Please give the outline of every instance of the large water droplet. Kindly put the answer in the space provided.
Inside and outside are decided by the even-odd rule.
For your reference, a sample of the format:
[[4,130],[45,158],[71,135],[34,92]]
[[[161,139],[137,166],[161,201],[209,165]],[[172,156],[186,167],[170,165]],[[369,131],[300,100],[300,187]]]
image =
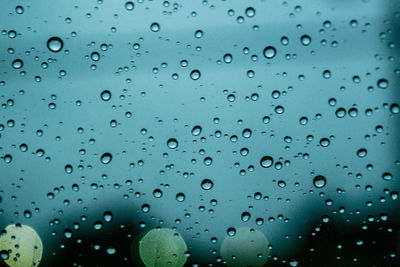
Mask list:
[[108,90],[104,90],[101,94],[101,96],[100,94],[102,100],[105,101],[109,101],[111,98],[111,92]]
[[167,142],[167,144],[168,148],[172,149],[176,149],[178,146],[178,141],[176,139],[172,138],[170,138]]
[[197,136],[201,134],[202,129],[201,127],[197,125],[198,126],[195,126],[193,127],[191,132],[193,136]]
[[272,157],[270,156],[264,156],[260,161],[260,165],[264,168],[268,168],[272,166],[274,161]]
[[389,83],[386,79],[381,79],[379,80],[378,80],[377,84],[379,88],[384,89],[386,89],[388,87]]
[[213,182],[209,179],[204,179],[201,183],[201,185],[202,189],[207,190],[208,190],[212,189],[213,185]]
[[112,159],[112,155],[111,154],[107,152],[108,153],[104,153],[101,157],[101,159],[100,159],[103,164],[108,164],[110,163]]
[[271,46],[267,46],[264,50],[263,53],[264,57],[268,59],[273,59],[271,58],[275,57],[276,53],[276,49],[275,48]]
[[324,176],[320,175],[319,175],[314,178],[313,183],[316,188],[321,188],[325,186],[326,184],[326,178]]
[[63,47],[63,41],[58,37],[50,37],[52,38],[48,39],[47,44],[48,49],[53,52],[59,52]]
[[152,23],[150,27],[151,31],[156,32],[158,32],[160,29],[160,25],[157,23]]
[[311,37],[307,35],[303,35],[300,39],[302,44],[305,46],[306,46],[310,45],[311,41]]
[[199,70],[193,70],[190,74],[190,78],[193,80],[198,80],[200,78],[201,74]]

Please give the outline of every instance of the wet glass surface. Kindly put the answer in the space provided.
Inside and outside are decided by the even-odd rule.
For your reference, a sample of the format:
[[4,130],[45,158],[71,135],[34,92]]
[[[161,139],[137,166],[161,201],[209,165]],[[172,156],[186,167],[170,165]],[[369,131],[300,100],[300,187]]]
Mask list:
[[400,189],[399,86],[400,3],[394,0],[310,1],[136,1],[6,1],[0,4],[0,251],[0,265],[9,266],[157,266],[398,266],[400,245],[400,221],[398,193]]

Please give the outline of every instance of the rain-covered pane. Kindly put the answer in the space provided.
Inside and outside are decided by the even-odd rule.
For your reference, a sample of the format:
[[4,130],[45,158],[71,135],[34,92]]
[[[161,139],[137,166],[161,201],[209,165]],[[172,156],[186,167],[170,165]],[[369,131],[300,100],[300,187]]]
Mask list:
[[48,266],[313,266],[399,266],[400,240],[400,105],[400,2],[395,0],[264,0],[250,1],[228,0],[158,1],[154,0],[20,1],[2,0],[0,8],[0,265],[13,267]]

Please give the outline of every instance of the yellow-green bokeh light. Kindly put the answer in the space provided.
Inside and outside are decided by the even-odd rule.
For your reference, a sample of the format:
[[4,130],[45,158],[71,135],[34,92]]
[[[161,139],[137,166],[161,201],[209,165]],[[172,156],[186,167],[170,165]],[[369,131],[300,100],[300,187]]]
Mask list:
[[164,266],[175,267],[179,267],[183,266],[186,261],[186,257],[185,254],[187,250],[187,247],[185,242],[179,233],[174,230],[166,228],[156,228],[158,229],[153,229],[146,233],[139,243],[139,253],[142,260],[144,264],[148,267],[160,267]]
[[221,248],[221,255],[224,260],[226,260],[227,266],[232,267],[246,266],[261,267],[265,264],[270,251],[269,247],[269,242],[263,233],[257,230],[248,228],[236,228],[236,234],[232,236],[226,236],[222,243]]
[[41,240],[39,236],[34,229],[29,226],[25,225],[17,225],[8,225],[5,229],[6,233],[0,237],[0,251],[8,251],[8,258],[4,260],[9,266],[14,267],[25,267],[38,266],[41,260],[43,251],[43,245]]

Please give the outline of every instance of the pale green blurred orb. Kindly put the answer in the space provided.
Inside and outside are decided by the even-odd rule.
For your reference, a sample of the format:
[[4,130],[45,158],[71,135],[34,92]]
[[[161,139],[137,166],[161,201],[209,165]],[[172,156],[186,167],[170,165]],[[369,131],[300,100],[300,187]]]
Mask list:
[[139,252],[142,262],[148,267],[161,267],[165,266],[172,267],[181,267],[185,264],[186,260],[185,254],[187,250],[187,246],[184,240],[179,233],[174,230],[166,228],[157,228],[153,229],[146,233],[139,243]]
[[[7,257],[8,258],[4,260],[9,266],[14,267],[29,267],[33,266],[37,267],[41,261],[43,250],[43,245],[41,240],[39,236],[34,229],[29,226],[25,225],[13,225],[8,225],[5,229],[5,235],[0,236],[0,251],[8,251]],[[19,254],[19,257],[16,255]]]
[[249,266],[258,267],[262,267],[265,263],[270,252],[269,246],[269,242],[265,235],[261,232],[257,230],[248,228],[237,228],[235,235],[232,236],[228,235],[223,241],[221,247],[221,256],[226,262],[229,267]]

